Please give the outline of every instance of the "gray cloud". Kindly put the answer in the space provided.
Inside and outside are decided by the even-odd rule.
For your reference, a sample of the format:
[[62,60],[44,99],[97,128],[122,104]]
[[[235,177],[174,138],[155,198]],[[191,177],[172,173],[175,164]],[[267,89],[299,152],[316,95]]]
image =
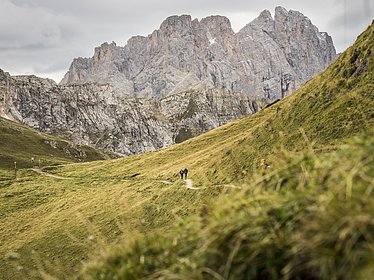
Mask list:
[[231,20],[233,28],[237,31],[256,17],[262,10],[267,9],[274,13],[275,6],[283,6],[288,9],[298,10],[311,19],[314,24],[318,26],[321,31],[327,31],[333,38],[338,51],[344,50],[370,23],[373,17],[373,8],[368,0],[349,1],[345,0],[317,0],[311,1],[289,0],[204,0],[177,1],[173,0],[66,0],[62,1],[40,0],[0,0],[0,67],[14,74],[25,73],[51,77],[59,81],[67,70],[73,58],[80,56],[85,57],[92,56],[94,48],[105,41],[116,41],[118,45],[124,45],[129,38],[134,35],[146,35],[159,28],[162,21],[168,16],[178,14],[189,14],[193,17],[201,18],[215,14],[225,15]]
[[332,28],[335,26],[341,26],[342,29],[353,30],[360,28],[368,23],[372,18],[373,14],[370,3],[370,2],[365,0],[363,1],[358,1],[353,4],[348,2],[344,5],[337,6],[343,11],[339,15],[335,17],[330,20],[329,27]]
[[334,41],[340,51],[352,44],[353,44],[356,38],[371,22],[373,20],[374,14],[373,6],[371,5],[369,0],[353,1],[344,0],[342,1],[335,1],[336,7],[340,12],[340,13],[333,17],[328,21],[327,28],[333,30],[334,34]]

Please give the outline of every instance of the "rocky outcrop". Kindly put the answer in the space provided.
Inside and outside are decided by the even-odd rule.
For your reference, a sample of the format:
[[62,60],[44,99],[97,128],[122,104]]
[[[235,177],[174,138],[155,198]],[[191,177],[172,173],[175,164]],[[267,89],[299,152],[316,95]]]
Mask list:
[[1,116],[17,121],[39,130],[63,136],[72,140],[77,143],[110,150],[122,155],[136,154],[161,148],[184,140],[243,116],[251,114],[257,111],[259,105],[244,94],[234,93],[219,89],[204,87],[197,87],[156,100],[135,98],[127,99],[117,95],[110,85],[101,85],[90,83],[80,85],[58,86],[52,80],[39,78],[32,76],[12,76],[0,70],[0,110]]
[[200,86],[215,87],[231,92],[240,92],[254,99],[265,99],[270,101],[284,97],[321,71],[337,57],[330,35],[318,30],[307,17],[298,12],[276,7],[274,18],[267,10],[237,33],[232,30],[230,22],[226,17],[218,16],[207,17],[200,21],[187,15],[169,17],[161,24],[160,28],[146,37],[138,36],[131,38],[124,47],[106,43],[95,49],[94,57],[75,59],[60,85],[82,84],[92,82],[111,85],[116,95],[126,97],[149,97],[159,99],[186,90],[191,87]]

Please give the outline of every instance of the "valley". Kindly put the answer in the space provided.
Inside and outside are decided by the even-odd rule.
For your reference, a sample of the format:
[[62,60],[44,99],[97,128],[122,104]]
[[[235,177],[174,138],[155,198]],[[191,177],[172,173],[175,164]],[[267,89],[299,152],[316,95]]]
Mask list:
[[[89,264],[81,276],[85,279],[140,279],[147,276],[172,280],[175,275],[210,278],[217,274],[225,278],[237,278],[239,273],[253,277],[301,277],[312,271],[314,276],[323,279],[329,276],[353,275],[371,275],[370,257],[351,259],[351,253],[372,256],[370,248],[372,234],[373,142],[374,109],[373,56],[373,24],[358,38],[357,42],[337,59],[329,68],[292,95],[253,115],[225,125],[194,138],[161,150],[119,159],[69,164],[47,167],[38,173],[29,169],[21,169],[16,180],[8,180],[0,182],[1,248],[1,274],[4,279],[63,277],[77,275],[90,258]],[[188,188],[178,175],[180,167],[187,167],[195,189]],[[270,171],[263,173],[258,165],[263,157],[271,164]],[[307,266],[294,260],[300,254],[306,257]],[[346,224],[342,213],[352,217],[353,221]],[[268,254],[279,257],[267,259]],[[327,248],[333,252],[325,256]],[[101,256],[92,261],[92,255]],[[337,264],[326,267],[330,263]]]

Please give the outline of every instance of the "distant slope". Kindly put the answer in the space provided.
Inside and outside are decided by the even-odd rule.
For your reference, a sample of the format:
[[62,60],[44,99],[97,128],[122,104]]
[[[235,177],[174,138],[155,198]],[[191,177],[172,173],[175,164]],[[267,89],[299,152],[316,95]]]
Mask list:
[[[320,269],[333,279],[335,266],[354,260],[364,260],[355,267],[362,270],[372,251],[360,250],[349,260],[351,249],[340,260],[341,250],[329,259],[323,247],[346,246],[336,239],[347,237],[347,244],[373,247],[367,240],[372,239],[372,195],[373,173],[372,144],[374,120],[373,45],[374,29],[373,24],[332,66],[293,95],[252,116],[237,121],[167,149],[110,161],[93,162],[46,168],[54,177],[23,170],[17,180],[0,185],[0,256],[0,274],[5,279],[32,279],[49,272],[59,278],[75,275],[95,248],[122,241],[129,245],[115,252],[108,250],[109,257],[99,260],[83,278],[107,279],[137,279],[150,275],[167,279],[219,276],[223,279],[237,279],[230,271],[243,271],[240,277],[276,278],[287,275],[303,278],[292,261],[304,261],[312,268],[313,276],[322,278],[319,273]],[[194,189],[187,189],[184,181],[179,179],[178,170],[187,166]],[[270,171],[263,176],[258,167],[261,157],[271,163]],[[349,227],[345,227],[344,218],[350,213],[359,219]],[[300,227],[301,222],[316,220],[310,227]],[[218,206],[210,206],[212,198],[218,199]],[[232,193],[228,201],[218,195]],[[212,274],[199,274],[205,266]],[[315,256],[310,244],[316,244],[318,250]],[[173,228],[173,222],[178,220],[183,226]],[[347,139],[360,134],[351,144]],[[291,253],[293,244],[300,255]],[[253,271],[246,270],[254,259]],[[154,236],[151,232],[159,232],[164,237]],[[347,150],[340,146],[348,141]],[[186,218],[199,213],[199,218]],[[291,243],[298,236],[300,243]],[[289,239],[292,232],[299,234]],[[313,237],[316,243],[307,243]],[[291,274],[281,273],[293,270]],[[147,233],[149,240],[142,234]]]
[[[102,153],[92,148],[81,145],[75,145],[63,139],[42,133],[20,124],[0,117],[0,169],[14,169],[14,162],[17,162],[17,168],[29,168],[39,164],[39,159],[42,166],[47,165],[85,161],[104,159],[105,155]],[[32,157],[34,158],[34,163],[30,162]]]

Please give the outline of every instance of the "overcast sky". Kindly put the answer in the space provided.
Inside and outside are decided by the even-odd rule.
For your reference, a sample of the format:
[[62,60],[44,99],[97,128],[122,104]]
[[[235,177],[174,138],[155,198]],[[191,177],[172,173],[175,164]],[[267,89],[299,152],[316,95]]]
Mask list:
[[201,18],[212,15],[223,15],[229,17],[233,28],[236,32],[259,15],[262,10],[267,9],[274,15],[275,6],[282,6],[287,9],[297,10],[309,17],[319,30],[328,32],[333,38],[337,51],[340,52],[353,43],[356,38],[373,20],[374,0],[315,0],[311,1],[291,0],[139,0],[0,0],[0,68],[13,74],[34,74],[39,76],[51,78],[59,82],[75,57],[91,57],[95,47],[106,41],[114,41],[122,47],[130,37],[136,35],[147,35],[159,27],[162,21],[170,15],[190,14],[194,18]]

